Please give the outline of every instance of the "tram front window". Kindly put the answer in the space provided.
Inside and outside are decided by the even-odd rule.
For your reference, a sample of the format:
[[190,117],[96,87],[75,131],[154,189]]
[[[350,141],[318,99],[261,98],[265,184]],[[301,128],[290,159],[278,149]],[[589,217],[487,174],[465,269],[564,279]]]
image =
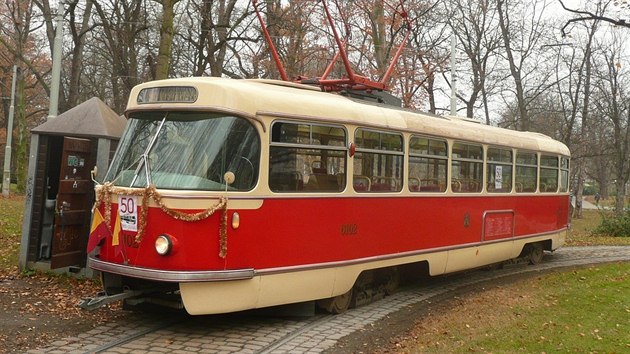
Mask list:
[[254,126],[248,121],[241,118],[201,112],[135,112],[130,117],[128,125],[121,140],[115,157],[105,179],[117,186],[136,187],[142,188],[150,184],[163,189],[175,189],[221,191],[226,190],[224,174],[229,171],[234,172],[235,180],[227,189],[233,191],[249,191],[256,185],[258,179],[260,155],[260,139]]

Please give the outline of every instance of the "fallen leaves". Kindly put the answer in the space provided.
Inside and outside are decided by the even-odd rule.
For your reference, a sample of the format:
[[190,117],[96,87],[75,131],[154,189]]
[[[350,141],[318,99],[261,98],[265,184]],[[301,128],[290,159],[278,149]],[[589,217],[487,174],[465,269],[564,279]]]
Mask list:
[[110,321],[114,321],[127,315],[120,309],[120,305],[111,305],[98,311],[88,312],[79,309],[76,305],[81,298],[91,296],[101,290],[98,283],[88,280],[80,280],[68,277],[37,273],[27,276],[21,275],[16,270],[0,272],[0,307],[3,311],[0,317],[0,323],[2,330],[0,336],[0,352],[24,352],[51,343],[54,339],[66,337]]

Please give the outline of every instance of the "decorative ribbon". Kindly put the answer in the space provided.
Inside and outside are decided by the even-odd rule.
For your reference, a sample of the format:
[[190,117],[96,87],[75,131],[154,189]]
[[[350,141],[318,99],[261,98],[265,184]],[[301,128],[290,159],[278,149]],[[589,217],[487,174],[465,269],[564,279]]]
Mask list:
[[123,187],[116,187],[110,182],[104,182],[96,192],[95,208],[104,203],[105,211],[104,219],[107,226],[111,231],[111,194],[138,196],[142,197],[142,209],[140,214],[138,231],[136,237],[136,242],[140,242],[144,235],[146,229],[148,208],[149,199],[152,199],[160,208],[166,214],[175,219],[190,222],[196,222],[208,218],[221,208],[223,212],[220,219],[219,240],[219,256],[224,259],[227,254],[227,197],[220,195],[218,203],[205,210],[195,213],[189,213],[177,211],[166,206],[162,200],[161,196],[154,185],[150,185],[142,189],[135,189]]

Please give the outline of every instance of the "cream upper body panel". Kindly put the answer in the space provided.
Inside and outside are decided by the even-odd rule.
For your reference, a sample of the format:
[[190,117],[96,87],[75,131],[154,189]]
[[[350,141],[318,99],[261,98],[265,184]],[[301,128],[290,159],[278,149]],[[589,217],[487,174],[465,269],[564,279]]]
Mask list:
[[[566,145],[540,133],[522,132],[490,126],[451,117],[440,117],[426,113],[362,102],[336,94],[322,92],[312,86],[269,80],[240,80],[210,77],[195,77],[191,78],[171,79],[145,83],[134,87],[130,95],[126,113],[146,109],[153,110],[187,108],[228,111],[248,117],[266,116],[277,117],[294,117],[300,119],[318,120],[390,130],[437,136],[458,140],[478,142],[483,144],[513,147],[519,149],[545,152],[569,156],[570,152]],[[197,88],[198,98],[194,103],[138,103],[137,98],[140,91],[149,87],[188,86]]]

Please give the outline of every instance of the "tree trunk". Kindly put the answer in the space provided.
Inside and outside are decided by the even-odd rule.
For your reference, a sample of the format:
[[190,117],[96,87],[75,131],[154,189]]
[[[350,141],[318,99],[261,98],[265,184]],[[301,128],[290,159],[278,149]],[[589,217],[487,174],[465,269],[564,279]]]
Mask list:
[[71,8],[71,26],[74,45],[72,57],[70,76],[68,91],[68,99],[61,108],[62,112],[67,110],[77,105],[79,98],[79,90],[81,75],[83,64],[83,56],[85,44],[85,35],[88,28],[92,10],[92,1],[88,0],[85,5],[85,9],[82,15],[83,21],[82,19],[81,27],[78,32],[74,23],[74,10],[76,6],[75,2]]
[[575,218],[581,219],[583,216],[583,202],[582,204],[584,187],[585,171],[583,164],[584,161],[581,158],[580,161],[575,164],[577,169],[577,184],[575,193],[576,199],[576,208],[574,209],[573,216]]
[[157,59],[155,75],[155,79],[159,80],[168,78],[170,69],[170,63],[174,32],[174,6],[180,0],[162,0],[161,3],[163,7],[162,20],[160,30],[160,42]]
[[625,201],[625,191],[626,181],[620,178],[621,179],[617,179],[615,184],[616,188],[615,207],[615,212],[617,215],[621,215],[624,213]]
[[374,55],[378,72],[383,72],[387,66],[386,60],[387,58],[386,38],[384,18],[384,0],[376,0],[373,5],[373,11],[370,15],[371,19],[372,33],[372,39],[374,46]]
[[[585,55],[583,62],[585,68],[584,79],[585,79],[582,112],[581,137],[584,140],[588,134],[587,126],[588,128],[589,103],[591,87],[590,83],[591,77],[591,49],[592,43],[597,27],[597,22],[595,22],[591,28],[589,33],[589,37],[585,51]],[[578,173],[576,197],[582,200],[585,178],[586,180],[586,161],[582,157],[577,164],[578,166]],[[581,202],[577,211],[577,218],[583,218],[583,210]],[[578,96],[579,92],[576,91],[575,103],[577,106]],[[573,113],[572,121],[575,121],[575,113]],[[579,91],[579,84],[577,90]]]
[[15,116],[18,131],[17,134],[18,137],[16,147],[15,160],[16,164],[15,167],[17,183],[17,192],[21,194],[25,192],[26,188],[26,184],[28,160],[28,153],[29,139],[28,128],[26,120],[26,108],[24,91],[25,91],[24,75],[18,66],[16,85]]
[[505,51],[507,55],[510,71],[514,81],[516,93],[516,97],[519,116],[519,122],[518,126],[519,130],[526,131],[530,131],[530,122],[525,97],[520,68],[516,65],[516,59],[513,54],[511,44],[511,34],[509,26],[508,9],[502,9],[505,4],[505,0],[497,0],[499,23],[501,30],[502,37],[505,47]]

